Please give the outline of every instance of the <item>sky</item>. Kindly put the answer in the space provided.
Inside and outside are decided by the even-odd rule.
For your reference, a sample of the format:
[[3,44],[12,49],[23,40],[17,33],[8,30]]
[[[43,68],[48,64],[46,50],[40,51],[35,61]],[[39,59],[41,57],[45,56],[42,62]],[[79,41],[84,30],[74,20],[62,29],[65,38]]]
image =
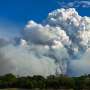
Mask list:
[[7,19],[11,21],[17,22],[21,24],[22,24],[29,20],[30,19],[32,19],[41,22],[39,21],[43,21],[41,20],[46,17],[48,13],[49,12],[53,10],[54,9],[58,8],[60,6],[58,5],[56,0],[51,0],[53,1],[49,0],[0,0],[0,14],[1,12],[0,17],[6,19]]
[[[40,22],[47,17],[48,13],[55,9],[56,9],[61,7],[60,3],[61,5],[64,1],[67,5],[68,2],[77,1],[75,0],[0,0],[0,19],[15,23],[16,24],[23,26],[25,24],[26,24],[27,21],[32,19],[33,20],[34,20],[38,22]],[[77,8],[77,9],[82,16],[85,15],[90,16],[89,9],[90,8],[84,8],[80,7],[82,8]],[[81,0],[76,0],[79,1],[83,1]],[[89,1],[90,1],[90,0],[87,0]],[[84,13],[83,11],[84,9]]]
[[[36,74],[45,75],[55,74],[58,72],[60,75],[61,73],[75,76],[80,75],[86,73],[90,73],[90,70],[87,69],[90,68],[90,59],[89,61],[90,55],[90,0],[0,0],[0,74],[11,72],[22,75],[38,75]],[[7,64],[6,62],[7,59]]]
[[[42,22],[42,20],[46,18],[49,12],[59,7],[59,5],[58,5],[56,0],[51,0],[53,1],[49,0],[0,0],[0,36],[14,36],[18,34],[16,33],[20,33],[18,31],[22,30],[27,22],[27,21],[32,20],[34,20],[38,22]],[[6,33],[9,32],[8,34]],[[15,34],[10,34],[13,33]],[[13,27],[13,31],[12,29]]]
[[66,8],[73,7],[78,11],[79,15],[84,16],[90,16],[90,0],[0,0],[0,37],[12,37],[19,36],[20,32],[22,32],[23,29],[29,20],[33,20],[39,23],[40,23],[47,18],[49,12],[50,12],[59,8]]

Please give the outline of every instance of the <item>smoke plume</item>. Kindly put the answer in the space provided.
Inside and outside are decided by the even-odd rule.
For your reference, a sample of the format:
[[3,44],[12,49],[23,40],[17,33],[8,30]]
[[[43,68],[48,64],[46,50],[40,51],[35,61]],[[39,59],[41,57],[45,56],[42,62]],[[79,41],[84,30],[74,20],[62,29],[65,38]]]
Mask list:
[[22,32],[22,35],[17,39],[8,40],[4,39],[0,39],[0,74],[13,73],[16,75],[40,75],[44,76],[60,74],[64,74],[72,76],[76,76],[84,74],[90,73],[90,70],[87,68],[90,68],[90,60],[89,62],[90,54],[90,17],[84,16],[85,17],[80,16],[74,8],[72,8],[66,9],[62,8],[60,9],[54,10],[53,12],[49,13],[48,17],[40,24],[37,23],[32,20],[29,21]]

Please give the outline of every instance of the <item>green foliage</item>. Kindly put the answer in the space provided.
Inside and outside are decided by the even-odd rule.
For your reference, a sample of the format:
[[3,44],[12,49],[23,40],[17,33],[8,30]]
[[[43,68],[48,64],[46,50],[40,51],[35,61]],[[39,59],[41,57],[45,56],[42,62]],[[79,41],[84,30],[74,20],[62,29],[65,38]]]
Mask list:
[[0,88],[24,88],[31,89],[35,88],[44,89],[67,89],[78,90],[87,89],[85,90],[90,90],[90,75],[86,75],[78,77],[68,77],[63,75],[59,75],[57,76],[51,75],[46,78],[43,77],[39,75],[37,75],[30,77],[31,76],[23,77],[17,77],[12,74],[6,74],[8,75],[0,76]]
[[4,88],[10,87],[8,86],[14,87],[16,83],[16,79],[17,80],[15,76],[11,74],[6,74],[8,75],[2,76],[0,78],[0,86],[1,88],[6,87]]

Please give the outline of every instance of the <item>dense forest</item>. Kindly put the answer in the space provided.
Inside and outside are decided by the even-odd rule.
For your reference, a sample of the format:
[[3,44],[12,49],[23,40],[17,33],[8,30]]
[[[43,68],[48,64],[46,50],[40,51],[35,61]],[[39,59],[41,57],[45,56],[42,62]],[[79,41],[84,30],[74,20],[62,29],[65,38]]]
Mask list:
[[43,89],[66,89],[81,90],[83,89],[90,90],[90,75],[86,75],[78,77],[70,77],[62,75],[55,76],[53,75],[47,76],[46,78],[38,75],[32,76],[21,77],[13,75],[14,74],[6,74],[8,75],[0,76],[0,88],[23,88],[32,89],[36,88]]

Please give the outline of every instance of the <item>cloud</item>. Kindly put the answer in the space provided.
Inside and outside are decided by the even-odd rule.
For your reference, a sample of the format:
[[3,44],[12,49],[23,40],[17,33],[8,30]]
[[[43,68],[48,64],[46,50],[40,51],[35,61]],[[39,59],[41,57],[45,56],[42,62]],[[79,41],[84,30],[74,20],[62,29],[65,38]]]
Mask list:
[[[56,64],[55,66],[54,60],[53,60],[49,58],[44,56],[40,57],[37,55],[35,55],[35,53],[33,51],[31,52],[25,48],[18,47],[12,46],[14,45],[10,45],[1,49],[3,50],[2,53],[4,53],[4,58],[6,58],[6,62],[5,60],[6,63],[9,62],[9,65],[4,63],[2,63],[3,66],[3,64],[8,68],[4,68],[7,69],[4,71],[3,71],[5,75],[5,73],[9,73],[10,72],[16,74],[14,75],[19,75],[23,76],[28,75],[41,75],[46,76],[51,74],[55,74],[54,68],[55,70],[56,68]],[[8,69],[10,70],[6,72],[6,70]],[[12,67],[11,69],[8,67]],[[7,52],[8,50],[8,54]]]
[[59,7],[66,8],[76,8],[80,7],[85,8],[90,8],[90,1],[86,1],[82,0],[83,1],[76,1],[65,3],[67,2],[56,2],[61,6]]
[[[23,34],[18,38],[12,39],[11,41],[11,38],[8,44],[7,42],[7,38],[6,40],[4,39],[0,40],[1,44],[0,52],[1,58],[1,62],[4,61],[1,66],[1,71],[3,67],[4,68],[3,72],[0,73],[3,74],[5,74],[9,72],[20,75],[40,75],[44,76],[60,74],[65,74],[75,76],[80,75],[85,73],[89,73],[89,71],[87,68],[90,66],[89,59],[90,54],[89,56],[90,51],[88,51],[90,48],[90,17],[85,16],[83,17],[77,14],[79,13],[73,8],[66,9],[62,8],[60,9],[54,10],[53,12],[49,13],[49,14],[46,20],[45,19],[43,23],[38,23],[32,20],[29,21],[25,27],[21,34]],[[7,60],[8,64],[5,64]]]
[[[90,74],[90,69],[89,71],[90,65],[90,49],[89,49],[83,54],[85,55],[82,55],[81,59],[74,60],[70,61],[68,71],[68,75],[73,76],[78,76],[86,74]],[[72,67],[74,68],[71,68]]]

